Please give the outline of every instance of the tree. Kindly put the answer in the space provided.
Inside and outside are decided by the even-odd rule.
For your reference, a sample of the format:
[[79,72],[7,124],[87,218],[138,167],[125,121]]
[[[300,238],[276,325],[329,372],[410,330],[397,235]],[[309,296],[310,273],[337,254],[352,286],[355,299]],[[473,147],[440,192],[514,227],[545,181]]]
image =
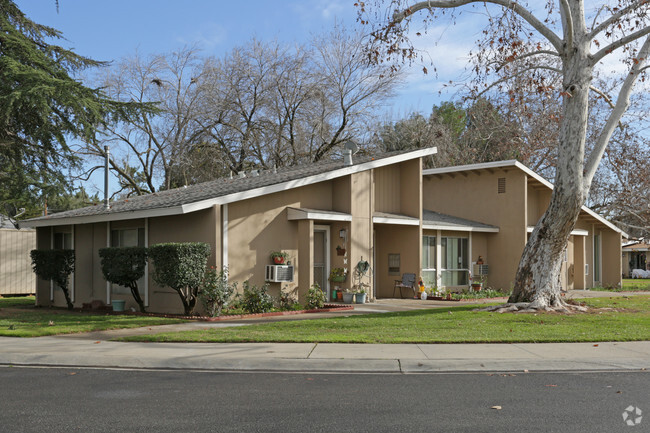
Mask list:
[[30,210],[22,217],[35,217],[36,209],[48,197],[63,192],[67,185],[66,170],[77,163],[77,159],[67,144],[66,137],[90,138],[93,134],[96,126],[109,116],[133,108],[129,105],[117,104],[107,98],[100,90],[87,87],[75,78],[74,74],[86,68],[105,65],[48,42],[63,38],[58,30],[38,24],[27,18],[11,0],[0,0],[0,185],[0,201],[14,208],[24,207]]
[[145,306],[139,292],[138,284],[138,280],[144,276],[146,267],[147,257],[147,249],[143,247],[111,247],[99,249],[99,255],[101,259],[101,267],[104,277],[108,282],[124,286],[129,288],[133,297],[142,313],[146,312]]
[[149,256],[153,261],[154,268],[153,277],[155,282],[161,286],[170,287],[178,293],[183,305],[185,315],[191,315],[196,304],[199,289],[205,276],[207,260],[210,255],[210,245],[205,243],[191,243],[172,243],[156,244],[149,248]]
[[74,250],[32,250],[30,253],[34,273],[44,280],[52,281],[62,289],[66,302],[68,310],[73,310],[73,305],[70,296],[68,286],[69,276],[74,272],[75,264],[75,254]]
[[[376,26],[373,33],[376,39],[369,55],[375,60],[398,57],[404,59],[414,58],[415,50],[408,40],[407,31],[413,16],[419,12],[429,12],[424,21],[434,21],[447,12],[454,16],[465,5],[487,8],[488,25],[484,33],[485,37],[478,45],[476,73],[480,84],[487,90],[501,90],[510,79],[526,77],[525,85],[536,88],[540,95],[554,95],[561,100],[562,109],[560,118],[554,188],[549,206],[532,233],[522,255],[509,302],[525,308],[541,309],[548,308],[566,309],[567,305],[561,298],[560,270],[569,235],[588,196],[593,179],[611,137],[629,106],[633,88],[647,68],[650,51],[649,3],[645,0],[620,0],[611,5],[607,3],[600,5],[587,15],[583,0],[548,2],[540,19],[538,11],[528,9],[520,3],[507,0],[433,0],[418,2],[408,7],[401,1],[391,1],[388,9],[393,15]],[[600,62],[614,57],[614,53],[620,53],[626,66],[625,74],[619,78],[617,97],[610,97],[594,86],[593,78]],[[586,142],[590,99],[604,97],[612,103],[591,147]],[[365,4],[359,2],[362,23],[368,22]],[[560,77],[561,87],[556,89],[550,76]]]

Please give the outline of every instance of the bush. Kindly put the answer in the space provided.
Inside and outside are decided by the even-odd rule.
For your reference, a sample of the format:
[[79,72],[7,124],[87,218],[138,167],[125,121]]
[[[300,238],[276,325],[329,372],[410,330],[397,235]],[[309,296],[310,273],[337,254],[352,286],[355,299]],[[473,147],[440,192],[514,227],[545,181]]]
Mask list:
[[222,308],[227,304],[237,288],[237,283],[228,284],[228,269],[224,268],[218,271],[215,267],[211,267],[207,271],[198,296],[206,309],[209,316],[213,317],[221,315]]
[[281,292],[278,304],[280,310],[285,311],[300,310],[303,308],[297,301],[296,297],[293,293]]
[[256,285],[250,285],[248,280],[243,285],[244,289],[240,304],[243,310],[247,313],[262,313],[269,312],[273,309],[274,303],[273,297],[267,293],[268,289],[268,283],[258,288]]
[[325,293],[323,292],[318,284],[313,284],[309,289],[307,294],[307,298],[306,309],[316,309],[324,307],[325,299]]
[[179,295],[186,315],[191,315],[196,304],[198,292],[206,272],[207,260],[211,252],[209,244],[203,243],[166,243],[154,245],[149,248],[149,256],[152,260],[154,265],[153,280],[161,286],[173,288]]
[[32,250],[30,253],[34,273],[44,280],[51,280],[62,289],[67,304],[67,308],[71,310],[73,308],[68,289],[68,280],[70,275],[74,272],[75,258],[74,250]]
[[138,288],[137,281],[144,276],[147,259],[147,249],[143,247],[111,247],[99,249],[99,255],[101,259],[101,266],[104,277],[108,282],[128,287],[141,312],[146,312],[144,302],[141,297]]

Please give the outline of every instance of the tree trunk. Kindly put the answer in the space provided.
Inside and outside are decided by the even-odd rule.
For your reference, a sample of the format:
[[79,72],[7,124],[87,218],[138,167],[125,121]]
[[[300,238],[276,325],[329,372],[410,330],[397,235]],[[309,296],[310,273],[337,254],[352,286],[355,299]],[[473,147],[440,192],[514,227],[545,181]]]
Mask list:
[[132,284],[134,285],[129,285],[132,295],[134,299],[138,305],[141,313],[146,313],[146,311],[144,303],[139,293],[137,283]]
[[[592,70],[588,57],[590,41],[586,40],[576,40],[573,50],[568,50],[563,60],[564,78],[562,95],[564,99],[559,141],[558,158],[554,188],[548,208],[537,224],[524,250],[515,279],[514,289],[508,303],[531,303],[527,308],[539,309],[550,308],[565,308],[566,304],[562,301],[560,275],[564,255],[570,234],[574,227],[587,194],[583,172],[589,91],[592,79]],[[576,34],[581,34],[580,29],[576,28]]]
[[65,286],[60,286],[62,290],[66,301],[68,311],[73,309],[73,304],[71,301],[69,291],[67,287]]

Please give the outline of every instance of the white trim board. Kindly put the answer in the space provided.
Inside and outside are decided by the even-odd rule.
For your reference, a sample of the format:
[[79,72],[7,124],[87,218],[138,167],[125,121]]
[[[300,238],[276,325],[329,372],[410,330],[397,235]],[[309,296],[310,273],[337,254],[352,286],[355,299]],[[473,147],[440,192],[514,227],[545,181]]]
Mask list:
[[[588,236],[589,234],[588,230],[580,229],[575,229],[571,231],[570,235],[579,236]],[[527,226],[527,233],[532,233],[534,229],[534,226]]]
[[376,224],[387,224],[398,225],[415,226],[419,226],[421,220],[414,218],[401,218],[393,217],[373,216],[372,221]]
[[326,181],[353,174],[422,157],[433,155],[437,153],[437,147],[431,147],[380,159],[345,167],[314,175],[257,188],[176,206],[164,208],[156,208],[127,212],[110,212],[97,215],[55,218],[43,220],[25,221],[21,223],[21,227],[35,227],[112,221],[169,215],[185,214],[209,208],[215,205],[221,205],[261,196]]
[[347,222],[352,221],[352,215],[333,211],[310,209],[287,207],[287,220],[313,220],[336,221],[345,221]]

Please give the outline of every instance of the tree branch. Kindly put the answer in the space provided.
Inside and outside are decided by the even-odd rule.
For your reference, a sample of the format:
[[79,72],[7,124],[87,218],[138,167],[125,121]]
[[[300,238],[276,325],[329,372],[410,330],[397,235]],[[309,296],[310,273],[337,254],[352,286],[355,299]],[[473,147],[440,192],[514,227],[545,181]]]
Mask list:
[[604,57],[612,52],[617,49],[633,41],[641,38],[646,35],[650,34],[650,25],[626,36],[601,49],[597,53],[592,56],[592,65],[594,65]]
[[613,109],[616,107],[609,96],[599,89],[592,85],[591,87],[590,85],[590,89],[599,95],[607,102],[609,106]]
[[497,72],[504,66],[510,63],[530,57],[537,55],[550,55],[558,57],[560,56],[557,52],[549,50],[539,50],[533,52],[527,53],[513,58],[512,60],[503,62],[491,62],[486,66],[490,66],[494,64],[500,64],[496,69]]
[[600,161],[602,157],[615,128],[619,124],[620,120],[630,104],[630,96],[635,83],[640,74],[640,70],[644,68],[650,51],[650,37],[647,37],[637,57],[638,61],[634,63],[629,73],[622,84],[615,107],[609,117],[585,165],[584,184],[587,189],[589,187],[598,167]]
[[562,53],[564,47],[561,39],[549,28],[540,21],[528,10],[516,2],[507,0],[443,0],[431,1],[429,0],[416,3],[404,11],[400,12],[396,12],[393,16],[393,24],[399,23],[412,14],[421,10],[426,9],[438,8],[445,9],[453,9],[467,4],[478,3],[482,4],[489,3],[501,6],[514,12],[527,22],[549,41],[554,47],[558,53]]
[[573,19],[569,5],[567,0],[560,0],[561,15],[564,19],[566,23],[565,32],[565,36],[567,41],[565,46],[570,50],[573,46]]
[[548,66],[539,65],[537,66],[532,66],[521,70],[516,72],[516,73],[500,79],[492,83],[483,90],[477,94],[477,98],[484,94],[495,86],[518,76],[519,76],[528,71],[536,69],[543,69],[551,71],[557,73],[562,74],[562,70]]
[[[632,3],[626,7],[613,14],[608,18],[596,27],[592,29],[588,36],[589,39],[592,39],[596,37],[598,33],[602,32],[604,30],[610,25],[614,23],[629,12],[635,10],[640,6],[648,3],[648,0],[637,0]],[[600,13],[600,9],[598,13]],[[594,22],[595,24],[595,17]]]

